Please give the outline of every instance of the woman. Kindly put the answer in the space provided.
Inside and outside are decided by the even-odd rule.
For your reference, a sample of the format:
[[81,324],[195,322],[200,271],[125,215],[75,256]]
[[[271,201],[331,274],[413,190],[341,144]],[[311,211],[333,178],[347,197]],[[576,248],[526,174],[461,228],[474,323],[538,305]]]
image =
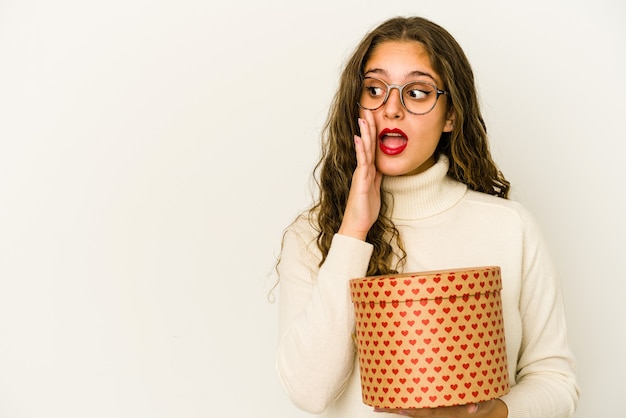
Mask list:
[[[329,417],[371,417],[385,412],[417,417],[565,417],[573,415],[579,396],[574,369],[574,360],[568,346],[561,294],[557,278],[541,235],[527,210],[506,198],[510,187],[490,156],[485,126],[479,108],[471,67],[457,42],[446,30],[427,20],[415,17],[390,19],[365,36],[346,65],[325,127],[323,153],[318,165],[320,194],[312,209],[301,215],[285,232],[280,260],[277,266],[280,282],[280,342],[276,360],[280,380],[293,402],[303,410]],[[353,337],[355,322],[349,292],[348,279],[397,272],[414,272],[483,265],[500,265],[503,283],[502,294],[511,390],[501,398],[477,404],[427,409],[395,410],[375,410],[362,403],[358,368]]]

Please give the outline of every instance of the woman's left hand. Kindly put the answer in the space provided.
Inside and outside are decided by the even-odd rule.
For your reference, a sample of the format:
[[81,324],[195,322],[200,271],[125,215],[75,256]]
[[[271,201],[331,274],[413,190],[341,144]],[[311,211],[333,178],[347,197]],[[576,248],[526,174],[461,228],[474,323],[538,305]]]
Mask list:
[[430,418],[434,417],[447,418],[506,418],[508,414],[508,410],[505,403],[498,399],[488,401],[474,404],[458,406],[434,408],[404,409],[393,409],[375,408],[375,412],[386,412],[414,418]]

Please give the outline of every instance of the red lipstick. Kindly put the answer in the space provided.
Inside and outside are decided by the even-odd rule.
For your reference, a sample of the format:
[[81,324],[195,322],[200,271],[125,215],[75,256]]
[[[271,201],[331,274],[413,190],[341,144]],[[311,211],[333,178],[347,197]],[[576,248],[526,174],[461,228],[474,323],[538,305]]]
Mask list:
[[408,137],[401,129],[395,128],[392,129],[386,128],[379,133],[379,147],[382,152],[387,155],[397,155],[403,152],[406,147],[408,143]]

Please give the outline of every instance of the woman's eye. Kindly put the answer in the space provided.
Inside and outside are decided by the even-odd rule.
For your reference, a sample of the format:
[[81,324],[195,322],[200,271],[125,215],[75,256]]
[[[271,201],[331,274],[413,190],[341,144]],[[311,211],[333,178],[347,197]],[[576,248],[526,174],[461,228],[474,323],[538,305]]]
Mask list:
[[379,87],[367,87],[368,91],[371,96],[375,97],[384,95],[384,89],[383,89]]
[[414,100],[418,100],[426,98],[430,93],[429,91],[426,91],[418,89],[412,89],[407,91],[407,97]]

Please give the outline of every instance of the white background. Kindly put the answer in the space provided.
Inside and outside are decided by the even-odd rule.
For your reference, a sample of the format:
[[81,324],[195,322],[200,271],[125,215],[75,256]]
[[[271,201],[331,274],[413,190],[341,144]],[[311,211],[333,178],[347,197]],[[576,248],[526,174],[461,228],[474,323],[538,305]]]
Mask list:
[[121,0],[99,1],[0,1],[0,418],[307,417],[290,404],[278,384],[273,365],[277,336],[277,306],[266,299],[275,278],[271,275],[283,228],[310,202],[310,174],[319,152],[319,134],[343,63],[363,34],[384,19],[399,14],[420,14],[442,24],[459,40],[473,64],[496,159],[513,186],[513,198],[521,201],[535,214],[546,235],[563,278],[572,346],[577,356],[583,395],[577,417],[623,416],[624,412],[626,317],[624,159],[626,104],[626,8],[621,0],[480,2],[452,1],[234,1],[230,2]]

